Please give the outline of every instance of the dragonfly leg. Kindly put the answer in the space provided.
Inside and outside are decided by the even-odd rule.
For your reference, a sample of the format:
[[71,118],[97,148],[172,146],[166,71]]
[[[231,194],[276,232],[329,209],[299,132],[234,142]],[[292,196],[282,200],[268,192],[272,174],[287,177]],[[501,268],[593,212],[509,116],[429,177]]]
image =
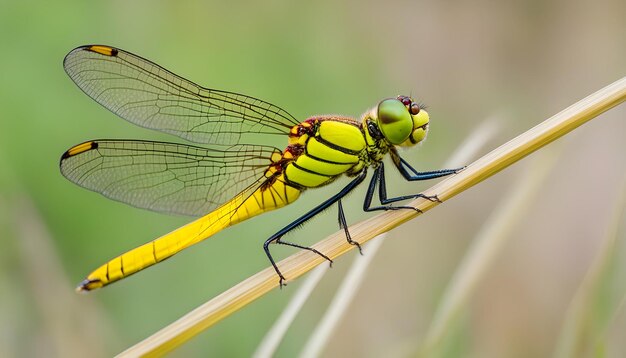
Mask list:
[[286,285],[283,281],[286,281],[285,277],[283,276],[271,254],[269,249],[269,245],[274,242],[269,239],[264,242],[263,248],[273,267],[279,277],[279,287],[281,288]]
[[394,164],[406,180],[411,181],[417,181],[433,179],[457,173],[466,168],[464,167],[453,169],[447,169],[432,171],[423,172],[419,172],[415,169],[407,162],[399,156],[397,152],[390,152]]
[[[383,163],[380,163],[379,167],[376,168],[367,190],[363,206],[363,210],[367,212],[385,210],[391,210],[408,209],[420,212],[422,211],[411,206],[393,206],[392,203],[405,200],[421,197],[431,201],[438,201],[437,196],[428,196],[421,193],[390,198],[387,197],[385,176],[384,175],[384,167]],[[379,200],[382,205],[378,206],[372,206],[372,200],[378,186],[378,194]]]
[[339,227],[344,230],[346,236],[347,242],[351,244],[352,245],[356,245],[359,250],[359,254],[363,255],[362,248],[360,244],[356,241],[352,240],[351,236],[350,235],[343,208],[341,199],[338,202],[338,215]]
[[285,277],[283,276],[271,254],[269,249],[269,245],[275,243],[294,247],[311,251],[319,255],[332,263],[332,259],[313,248],[280,240],[283,236],[295,228],[301,225],[338,201],[346,195],[363,181],[367,175],[366,170],[363,170],[358,176],[347,185],[338,193],[334,195],[288,225],[273,235],[264,242],[263,247],[266,254],[279,277],[279,286],[284,286]]

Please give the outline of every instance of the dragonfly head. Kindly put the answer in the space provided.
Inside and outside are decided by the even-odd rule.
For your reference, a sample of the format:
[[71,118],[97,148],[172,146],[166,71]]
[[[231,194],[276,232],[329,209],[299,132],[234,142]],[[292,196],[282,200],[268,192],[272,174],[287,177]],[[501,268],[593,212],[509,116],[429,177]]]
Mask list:
[[425,139],[428,130],[429,116],[427,112],[417,103],[411,98],[407,96],[399,96],[395,98],[386,99],[380,102],[377,108],[377,123],[380,130],[387,141],[394,145],[409,146],[415,145]]

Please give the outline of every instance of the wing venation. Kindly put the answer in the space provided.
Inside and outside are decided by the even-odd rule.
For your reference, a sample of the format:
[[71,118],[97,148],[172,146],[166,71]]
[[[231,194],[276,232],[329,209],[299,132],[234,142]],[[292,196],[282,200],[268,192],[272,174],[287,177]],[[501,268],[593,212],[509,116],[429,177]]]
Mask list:
[[277,148],[258,145],[237,145],[228,147],[221,150],[173,143],[132,140],[97,140],[80,144],[70,149],[62,156],[60,165],[63,175],[77,184],[111,198],[134,206],[159,212],[198,216],[204,215],[249,187],[258,185],[265,180],[264,174],[271,162],[272,155],[281,153]]
[[245,95],[202,87],[173,73],[146,59],[123,50],[104,46],[82,46],[71,51],[63,61],[65,70],[72,80],[89,96],[105,107],[121,117],[137,125],[173,134],[190,141],[199,143],[225,145],[247,144],[274,144],[278,140],[288,141],[286,135],[298,121],[286,111],[265,101]]

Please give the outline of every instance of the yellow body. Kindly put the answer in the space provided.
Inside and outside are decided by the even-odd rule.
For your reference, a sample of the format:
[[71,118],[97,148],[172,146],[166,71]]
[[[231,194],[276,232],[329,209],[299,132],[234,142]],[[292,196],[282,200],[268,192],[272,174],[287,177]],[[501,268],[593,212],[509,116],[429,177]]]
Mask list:
[[[275,153],[265,174],[267,179],[257,186],[240,193],[210,213],[170,233],[118,256],[95,270],[81,283],[78,290],[90,290],[102,287],[164,260],[190,246],[206,239],[228,227],[265,212],[285,206],[295,201],[304,189],[318,187],[328,184],[341,175],[356,173],[369,164],[371,158],[377,160],[385,154],[369,135],[361,130],[361,125],[356,121],[348,118],[328,116],[310,119],[294,127],[293,134],[300,128],[304,128],[308,133],[290,136],[290,144],[282,154]],[[88,142],[76,146],[68,150],[66,156],[70,157],[98,148],[97,142]],[[299,148],[299,154],[295,155],[290,151]]]
[[124,278],[143,269],[166,259],[186,248],[203,240],[232,225],[267,211],[282,207],[296,200],[300,194],[300,190],[286,184],[280,176],[272,185],[264,188],[260,187],[251,193],[243,192],[207,215],[196,220],[157,239],[131,250],[111,260],[95,270],[81,283],[80,290],[90,290],[101,287]]

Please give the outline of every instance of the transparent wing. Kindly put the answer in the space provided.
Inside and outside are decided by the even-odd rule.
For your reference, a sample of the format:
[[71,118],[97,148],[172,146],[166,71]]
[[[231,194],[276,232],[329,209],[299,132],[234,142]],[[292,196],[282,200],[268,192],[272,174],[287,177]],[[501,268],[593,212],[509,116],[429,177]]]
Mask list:
[[83,143],[71,148],[63,154],[60,164],[62,174],[74,183],[119,201],[138,207],[160,212],[197,216],[206,214],[249,187],[259,185],[266,179],[264,173],[271,163],[272,155],[280,155],[280,151],[273,147],[253,145],[238,145],[219,150],[173,143],[131,140],[97,140]]
[[79,47],[71,51],[64,59],[64,68],[72,80],[89,96],[105,107],[121,117],[137,125],[173,134],[192,142],[225,145],[233,145],[245,143],[275,145],[277,140],[283,140],[286,145],[288,131],[299,122],[286,111],[262,100],[236,93],[204,88],[173,73],[148,60],[123,50],[101,45]]

